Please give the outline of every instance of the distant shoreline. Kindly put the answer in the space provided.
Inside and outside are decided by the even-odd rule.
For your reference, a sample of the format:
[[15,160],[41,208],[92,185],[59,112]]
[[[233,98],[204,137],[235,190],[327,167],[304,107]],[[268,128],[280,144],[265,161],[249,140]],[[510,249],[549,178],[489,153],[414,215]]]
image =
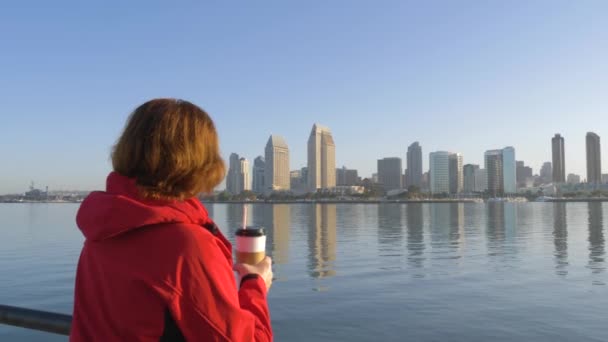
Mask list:
[[[526,202],[522,201],[492,201],[476,199],[436,199],[414,200],[383,200],[379,199],[371,200],[337,200],[333,199],[323,200],[258,200],[254,201],[238,200],[221,201],[217,200],[201,200],[202,203],[209,204],[299,204],[398,204],[451,203],[533,203],[556,202],[566,203],[569,202],[608,202],[608,198],[553,198],[543,200]],[[36,201],[30,200],[28,201],[0,201],[3,204],[75,204],[83,202],[81,201]]]
[[260,200],[256,201],[236,200],[225,201],[211,200],[202,200],[200,202],[214,204],[214,203],[225,204],[385,204],[398,203],[405,204],[428,203],[512,203],[533,203],[556,202],[608,202],[608,198],[582,198],[578,199],[556,198],[539,201],[490,201],[477,199],[456,199],[452,200],[448,199],[405,200]]

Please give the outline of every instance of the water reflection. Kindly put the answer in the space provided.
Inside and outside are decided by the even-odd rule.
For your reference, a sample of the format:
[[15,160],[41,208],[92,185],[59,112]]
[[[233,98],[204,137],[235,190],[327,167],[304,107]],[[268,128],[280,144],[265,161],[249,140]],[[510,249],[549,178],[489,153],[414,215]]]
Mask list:
[[556,268],[556,274],[563,276],[568,274],[567,268],[569,264],[568,259],[568,244],[567,240],[568,236],[567,224],[566,203],[560,202],[555,202],[553,205],[553,223],[554,253]]
[[398,256],[402,255],[402,245],[403,235],[402,228],[403,230],[402,217],[402,204],[382,204],[377,206],[378,210],[378,243],[379,241],[381,255]]
[[502,202],[489,202],[487,205],[487,223],[486,232],[488,251],[488,255],[493,256],[504,254],[504,247],[506,223],[505,218],[505,204]]
[[309,228],[308,235],[309,261],[308,267],[311,277],[318,278],[330,277],[336,274],[333,266],[336,256],[336,204],[314,204],[308,207]]
[[450,245],[453,249],[462,250],[462,247],[464,247],[464,203],[454,203],[450,205]]
[[288,262],[290,235],[290,205],[286,204],[278,204],[276,205],[263,205],[255,210],[254,211],[254,215],[258,212],[262,212],[264,218],[263,222],[267,232],[267,249],[270,249],[273,260],[276,264],[284,264]]
[[408,263],[411,267],[418,268],[422,268],[425,259],[424,254],[425,249],[424,234],[424,223],[423,204],[415,203],[411,203],[406,206],[407,239]]
[[600,273],[605,270],[604,259],[605,251],[603,229],[603,207],[601,202],[589,202],[588,204],[589,222],[589,262],[588,267],[595,273]]

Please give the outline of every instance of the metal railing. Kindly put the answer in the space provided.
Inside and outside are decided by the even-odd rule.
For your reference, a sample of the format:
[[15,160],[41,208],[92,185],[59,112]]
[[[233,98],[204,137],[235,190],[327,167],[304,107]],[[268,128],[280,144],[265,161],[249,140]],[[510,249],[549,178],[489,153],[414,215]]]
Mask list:
[[4,305],[0,305],[0,324],[5,324],[30,329],[48,332],[63,335],[69,335],[71,326],[72,318],[70,315],[56,313],[29,309]]

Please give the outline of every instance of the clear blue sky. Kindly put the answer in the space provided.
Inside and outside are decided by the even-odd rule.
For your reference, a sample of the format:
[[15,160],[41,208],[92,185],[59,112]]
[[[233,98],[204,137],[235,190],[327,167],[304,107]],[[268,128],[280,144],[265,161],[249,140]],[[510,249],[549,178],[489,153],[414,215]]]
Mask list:
[[375,172],[377,158],[393,156],[405,158],[407,146],[415,140],[422,144],[426,170],[429,152],[441,149],[463,153],[465,163],[483,163],[483,151],[513,145],[518,158],[531,165],[537,174],[541,163],[550,159],[550,139],[557,131],[566,137],[566,172],[585,175],[585,133],[591,130],[603,137],[605,162],[608,146],[608,1],[306,1],[180,2],[140,1],[69,2],[61,1],[16,1],[0,3],[0,193],[24,192],[31,180],[54,189],[101,189],[110,168],[109,152],[132,108],[153,97],[180,97],[195,102],[210,113],[218,125],[224,157],[235,151],[251,160],[262,153],[270,133],[284,135],[290,147],[292,170],[305,165],[307,137],[314,121],[330,127],[335,138],[337,164],[359,169],[363,177]]

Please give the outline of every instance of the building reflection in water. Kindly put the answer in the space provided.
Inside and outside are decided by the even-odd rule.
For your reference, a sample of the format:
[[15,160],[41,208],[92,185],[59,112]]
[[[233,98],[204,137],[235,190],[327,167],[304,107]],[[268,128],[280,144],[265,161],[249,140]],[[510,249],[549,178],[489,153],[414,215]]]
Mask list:
[[378,211],[377,215],[378,219],[378,239],[381,255],[388,255],[392,256],[401,255],[402,253],[403,230],[402,215],[403,206],[400,204],[381,204],[377,205]]
[[569,264],[568,259],[568,244],[567,240],[568,236],[567,224],[566,203],[562,202],[553,202],[553,221],[554,255],[556,267],[556,274],[563,276],[568,274],[567,268]]
[[264,218],[263,220],[267,234],[267,248],[275,264],[287,264],[289,257],[290,229],[291,212],[289,204],[274,204],[272,205],[262,205],[261,207]]
[[322,278],[335,276],[334,263],[336,256],[336,204],[313,204],[308,207],[309,226],[308,237],[309,259],[309,269],[310,275],[314,278]]
[[462,251],[464,246],[464,203],[450,203],[450,246],[455,249]]
[[588,202],[589,226],[589,268],[592,269],[593,273],[598,273],[603,272],[605,268],[604,261],[605,249],[604,245],[603,224],[603,206],[601,202]]
[[499,255],[504,253],[505,229],[506,224],[505,219],[505,203],[501,202],[487,202],[487,223],[486,234],[488,246],[488,255],[492,256]]
[[425,249],[424,234],[424,221],[423,204],[417,203],[407,203],[406,208],[407,243],[408,257],[408,263],[411,267],[418,268],[423,268],[425,259],[424,253]]

